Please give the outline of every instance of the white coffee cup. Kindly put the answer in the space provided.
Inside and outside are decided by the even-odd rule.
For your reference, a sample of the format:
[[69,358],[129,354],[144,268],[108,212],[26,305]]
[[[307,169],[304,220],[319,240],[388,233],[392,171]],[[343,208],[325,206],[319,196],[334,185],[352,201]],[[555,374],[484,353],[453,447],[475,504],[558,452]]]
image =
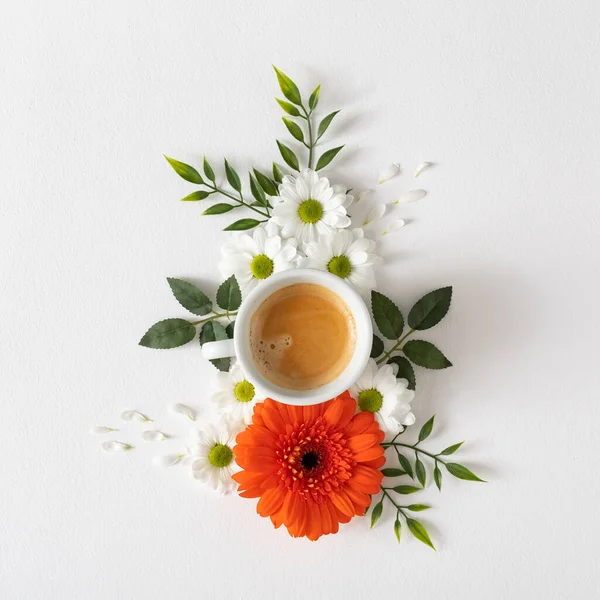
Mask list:
[[[372,325],[369,311],[363,300],[354,288],[338,277],[327,272],[313,269],[292,269],[272,275],[258,286],[244,299],[236,317],[233,340],[225,340],[205,343],[202,347],[202,355],[208,359],[236,357],[244,374],[255,386],[261,394],[281,402],[294,405],[308,405],[317,404],[333,398],[345,391],[358,379],[368,362],[372,344]],[[277,386],[262,375],[254,362],[250,345],[250,325],[251,317],[264,300],[280,289],[298,283],[310,283],[323,286],[339,296],[345,303],[353,316],[356,328],[356,338],[354,352],[345,370],[333,381],[312,390],[293,390]]]

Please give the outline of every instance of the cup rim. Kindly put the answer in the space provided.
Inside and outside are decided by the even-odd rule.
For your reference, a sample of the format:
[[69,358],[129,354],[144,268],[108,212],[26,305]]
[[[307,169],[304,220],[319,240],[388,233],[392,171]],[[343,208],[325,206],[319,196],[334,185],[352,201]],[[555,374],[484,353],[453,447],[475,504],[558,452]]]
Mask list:
[[[364,300],[352,286],[339,277],[325,271],[307,268],[297,268],[274,274],[251,291],[242,303],[237,316],[234,331],[234,346],[236,356],[244,373],[262,395],[284,403],[294,405],[315,405],[334,398],[351,387],[361,375],[370,357],[372,342],[372,326],[370,314]],[[278,290],[296,283],[310,283],[322,285],[336,294],[344,301],[354,318],[356,329],[356,341],[354,353],[344,371],[333,381],[312,390],[292,390],[275,385],[263,376],[255,365],[253,360],[249,342],[250,317],[264,300]]]

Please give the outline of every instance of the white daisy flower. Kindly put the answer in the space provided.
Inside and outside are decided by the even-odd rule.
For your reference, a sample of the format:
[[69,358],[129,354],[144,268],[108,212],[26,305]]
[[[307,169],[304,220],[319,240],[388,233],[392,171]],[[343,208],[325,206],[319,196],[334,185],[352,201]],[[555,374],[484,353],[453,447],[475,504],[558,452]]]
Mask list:
[[239,365],[236,363],[231,368],[229,372],[217,372],[215,378],[215,391],[211,397],[211,399],[223,413],[230,414],[236,421],[242,421],[246,424],[251,424],[254,407],[258,401],[264,400],[264,396],[259,394],[252,383],[246,379]]
[[300,260],[300,266],[328,271],[346,280],[353,285],[360,291],[365,291],[375,288],[374,266],[381,263],[382,259],[374,253],[376,244],[373,240],[364,237],[363,229],[355,229],[351,231],[345,230],[320,236],[318,240],[310,242],[305,246],[306,258]]
[[304,169],[297,177],[285,176],[282,183],[279,187],[279,197],[273,199],[272,221],[282,228],[282,237],[287,238],[296,238],[303,244],[316,239],[320,235],[349,227],[351,222],[346,210],[353,201],[353,197],[347,194],[345,186],[337,185],[331,186],[328,178],[320,178],[314,170]]
[[194,437],[188,448],[189,453],[192,457],[192,473],[195,478],[202,481],[222,493],[227,493],[235,490],[237,485],[231,476],[239,469],[234,459],[233,449],[236,435],[245,427],[242,422],[232,420],[227,416],[217,424],[207,424],[202,428],[194,431]]
[[414,398],[414,391],[407,389],[408,381],[404,379],[397,379],[393,365],[386,364],[378,367],[373,359],[370,359],[364,371],[357,381],[349,390],[351,396],[357,400],[359,410],[373,412],[380,426],[387,434],[394,435],[399,432],[402,426],[410,426],[416,421],[411,409],[410,404]]
[[240,234],[234,238],[232,242],[226,243],[222,248],[222,259],[219,265],[221,276],[225,279],[234,274],[244,296],[249,292],[260,282],[275,273],[296,267],[297,257],[296,242],[293,238],[284,240],[270,228],[268,233],[264,228],[260,227],[254,230],[253,234]]

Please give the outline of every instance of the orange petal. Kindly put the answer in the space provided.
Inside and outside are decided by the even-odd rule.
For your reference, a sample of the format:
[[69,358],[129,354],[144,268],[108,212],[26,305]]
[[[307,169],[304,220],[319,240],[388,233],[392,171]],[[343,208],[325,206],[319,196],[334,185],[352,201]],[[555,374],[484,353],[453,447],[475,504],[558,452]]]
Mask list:
[[285,424],[273,400],[267,398],[264,403],[265,407],[262,413],[262,417],[266,426],[267,426],[269,430],[276,434],[285,432]]
[[343,490],[336,491],[332,492],[329,496],[334,506],[340,511],[344,514],[350,516],[354,516],[354,509],[351,501]]
[[281,489],[277,488],[272,488],[265,491],[258,502],[257,507],[257,513],[261,516],[265,517],[277,512],[282,505],[285,497],[285,495]]
[[303,412],[303,419],[305,422],[312,421],[321,416],[323,410],[322,408],[323,404],[316,404],[318,405],[302,406]]
[[356,409],[356,403],[350,396],[341,395],[334,399],[325,411],[323,415],[325,421],[327,421],[330,425],[335,426],[341,429],[345,427],[352,417]]
[[377,445],[355,454],[353,458],[357,462],[365,462],[373,460],[378,458],[383,455],[384,450],[381,446]]
[[378,458],[371,461],[362,462],[361,464],[365,466],[371,467],[375,469],[379,469],[381,467],[385,464],[386,460],[385,456],[382,455],[382,456]]
[[355,415],[352,419],[349,424],[344,431],[345,437],[352,437],[363,433],[367,430],[369,426],[373,424],[373,414],[367,411],[362,411]]
[[321,521],[322,531],[324,535],[331,533],[333,528],[332,519],[328,508],[329,500],[318,504],[321,517]]
[[363,508],[363,510],[371,503],[371,499],[369,495],[363,492],[357,490],[349,486],[345,486],[344,490],[354,505],[357,505]]
[[236,461],[239,466],[246,470],[261,473],[272,473],[277,471],[280,467],[280,462],[272,458],[241,456],[236,456]]
[[256,487],[252,487],[245,491],[239,493],[239,496],[245,498],[254,498],[261,497],[262,491],[260,488]]
[[356,454],[364,451],[374,446],[379,446],[379,436],[375,434],[360,434],[360,435],[349,438],[347,442],[347,446]]

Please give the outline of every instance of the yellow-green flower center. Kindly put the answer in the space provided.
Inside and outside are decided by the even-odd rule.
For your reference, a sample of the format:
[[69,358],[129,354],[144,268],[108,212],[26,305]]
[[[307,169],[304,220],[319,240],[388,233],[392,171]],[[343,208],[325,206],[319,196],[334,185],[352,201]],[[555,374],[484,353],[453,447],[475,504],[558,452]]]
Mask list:
[[346,256],[340,255],[342,256],[336,256],[331,259],[327,265],[327,268],[329,272],[341,278],[346,278],[351,274],[352,268],[350,261]]
[[307,199],[301,203],[298,210],[298,214],[300,218],[304,223],[313,224],[317,222],[321,219],[323,212],[323,208],[320,202],[316,200],[312,199]]
[[253,276],[257,279],[266,279],[272,274],[274,269],[274,265],[273,260],[264,254],[260,254],[253,258],[250,264],[250,269]]
[[208,457],[209,462],[215,467],[219,468],[223,468],[229,465],[233,458],[233,453],[229,446],[222,444],[216,444],[210,451]]
[[244,403],[249,402],[254,398],[255,394],[255,388],[253,384],[246,380],[244,380],[237,383],[234,388],[234,394],[237,400]]
[[380,410],[383,402],[383,396],[378,390],[374,389],[367,389],[360,392],[358,400],[359,406],[362,411],[377,412]]

